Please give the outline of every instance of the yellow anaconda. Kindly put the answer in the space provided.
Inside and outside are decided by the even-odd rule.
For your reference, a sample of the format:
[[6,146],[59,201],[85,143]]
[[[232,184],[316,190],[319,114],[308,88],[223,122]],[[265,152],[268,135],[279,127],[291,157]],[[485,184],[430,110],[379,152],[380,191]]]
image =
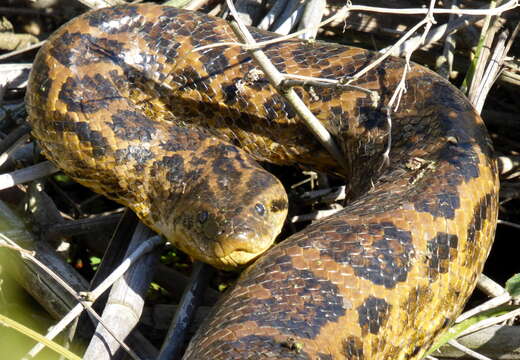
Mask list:
[[[185,355],[185,359],[419,359],[438,334],[456,317],[475,285],[493,239],[497,215],[498,179],[492,149],[483,122],[460,92],[431,71],[414,64],[406,78],[407,91],[392,118],[390,164],[380,166],[389,139],[386,106],[402,75],[404,62],[391,57],[356,81],[355,85],[378,91],[382,99],[375,107],[366,92],[333,88],[296,88],[297,92],[333,136],[346,158],[347,170],[342,170],[310,134],[283,98],[277,94],[246,52],[235,46],[192,51],[203,45],[237,40],[227,23],[221,19],[169,7],[145,4],[120,6],[89,12],[59,29],[41,49],[34,64],[27,96],[29,118],[34,134],[48,158],[81,183],[133,209],[144,222],[195,257],[223,268],[247,262],[269,246],[278,232],[287,208],[287,199],[278,182],[254,163],[253,158],[280,164],[295,164],[343,175],[348,182],[350,203],[335,215],[315,223],[266,252],[242,274],[235,287],[226,294],[194,338]],[[331,44],[288,40],[265,47],[266,54],[281,72],[334,79],[352,75],[375,59],[377,55],[367,50]],[[256,40],[274,39],[274,34],[253,30]]]

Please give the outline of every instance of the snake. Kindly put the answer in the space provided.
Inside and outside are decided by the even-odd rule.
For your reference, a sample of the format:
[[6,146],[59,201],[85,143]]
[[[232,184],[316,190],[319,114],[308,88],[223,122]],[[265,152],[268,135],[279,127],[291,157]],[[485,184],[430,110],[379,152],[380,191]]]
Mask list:
[[[227,21],[196,12],[152,4],[114,6],[85,13],[58,29],[39,50],[32,68],[26,98],[29,123],[44,155],[76,181],[132,209],[142,221],[189,255],[223,270],[245,267],[235,285],[224,294],[188,345],[183,359],[339,359],[362,360],[385,359],[419,359],[457,317],[474,288],[493,241],[498,209],[498,173],[491,142],[481,117],[458,89],[429,69],[394,57],[387,57],[360,76],[353,76],[379,59],[379,53],[338,44],[278,38],[277,34],[250,28],[254,40],[265,43],[261,49],[282,74],[335,80],[352,79],[349,86],[323,86],[301,82],[292,87],[330,134],[345,161],[340,166],[314,136],[238,40]],[[272,247],[287,214],[288,199],[281,182],[259,165],[258,161],[326,172],[345,179],[347,200],[343,209],[308,226]],[[391,98],[402,81],[406,85],[398,104],[388,108]]]

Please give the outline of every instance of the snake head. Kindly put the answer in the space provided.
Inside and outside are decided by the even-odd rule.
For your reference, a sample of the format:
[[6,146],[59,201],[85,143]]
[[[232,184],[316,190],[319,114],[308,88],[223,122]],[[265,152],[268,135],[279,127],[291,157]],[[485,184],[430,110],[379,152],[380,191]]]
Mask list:
[[255,167],[246,169],[236,179],[230,171],[224,176],[211,176],[203,177],[182,195],[176,204],[171,220],[174,224],[174,233],[167,237],[179,248],[199,260],[225,270],[233,270],[247,265],[270,247],[281,230],[287,214],[288,202],[286,192],[277,178],[257,165]]

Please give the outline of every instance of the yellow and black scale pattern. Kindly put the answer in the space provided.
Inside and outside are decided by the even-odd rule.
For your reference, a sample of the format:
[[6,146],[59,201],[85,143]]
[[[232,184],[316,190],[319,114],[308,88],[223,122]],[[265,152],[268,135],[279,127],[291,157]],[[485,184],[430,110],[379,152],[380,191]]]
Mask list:
[[[236,39],[225,20],[173,8],[147,4],[122,6],[89,12],[59,29],[39,52],[33,68],[27,98],[30,124],[46,156],[78,181],[132,208],[147,224],[196,257],[224,269],[247,262],[269,246],[280,230],[288,202],[279,182],[255,164],[253,158],[280,164],[295,164],[343,175],[348,182],[351,201],[342,212],[316,222],[265,253],[242,274],[235,287],[224,296],[188,347],[184,359],[419,359],[438,335],[452,323],[472,291],[492,243],[497,217],[498,177],[490,141],[481,119],[458,90],[429,70],[414,64],[407,76],[407,91],[392,118],[392,143],[389,166],[381,167],[388,138],[385,105],[399,82],[404,65],[401,59],[389,58],[354,84],[379,92],[382,101],[374,106],[365,92],[327,88],[295,89],[340,145],[347,162],[347,171],[341,170],[315,140],[281,96],[275,92],[246,52],[233,45],[193,52],[195,47]],[[374,60],[376,53],[340,45],[289,40],[267,46],[264,51],[281,72],[327,78],[350,76]],[[274,39],[274,34],[253,30],[256,40]]]

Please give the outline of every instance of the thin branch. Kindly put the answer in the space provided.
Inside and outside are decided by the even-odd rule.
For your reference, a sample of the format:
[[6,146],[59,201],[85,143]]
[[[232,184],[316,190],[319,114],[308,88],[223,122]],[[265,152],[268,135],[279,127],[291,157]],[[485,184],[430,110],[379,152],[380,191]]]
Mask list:
[[451,9],[437,8],[432,10],[424,8],[387,8],[358,5],[346,5],[349,11],[357,11],[372,12],[394,14],[404,15],[415,14],[427,14],[431,12],[433,14],[461,14],[477,16],[480,15],[498,15],[506,11],[511,10],[518,6],[519,4],[518,0],[512,0],[496,8],[492,9]]
[[[325,148],[342,167],[346,168],[344,159],[333,139],[323,125],[311,112],[292,88],[288,89],[280,89],[280,85],[284,79],[283,75],[281,74],[260,49],[250,50],[251,55],[262,69],[272,85],[292,106],[295,111],[300,117],[311,131]],[[238,15],[231,1],[227,0],[228,6],[232,14],[237,21],[230,23],[232,27],[239,39],[247,44],[255,44],[255,41],[246,26],[241,23]]]
[[[84,302],[88,301],[92,303],[96,300],[118,279],[144,254],[152,250],[165,241],[159,236],[154,236],[145,242],[144,242],[113,271],[100,285],[90,292],[84,294]],[[76,318],[82,313],[83,309],[82,304],[78,304],[54,326],[48,332],[45,337],[48,339],[52,340]],[[36,344],[29,352],[27,356],[33,357],[37,355],[44,347],[40,344]]]
[[127,3],[121,0],[76,0],[79,2],[88,7],[92,9],[97,9],[112,6],[119,5]]
[[312,221],[328,217],[336,213],[342,209],[331,209],[329,210],[320,210],[309,214],[299,215],[298,215],[291,217],[290,222],[293,223],[308,221]]
[[284,78],[280,86],[290,87],[293,86],[306,86],[329,87],[340,88],[353,90],[363,92],[369,95],[372,100],[373,106],[377,106],[379,100],[379,96],[377,92],[372,90],[357,86],[345,83],[347,79],[333,79],[313,77],[291,74],[283,74]]
[[23,134],[22,136],[18,137],[14,143],[4,152],[0,154],[0,167],[5,163],[14,152],[27,143],[30,138],[30,134]]
[[500,296],[506,292],[506,290],[499,284],[495,282],[495,281],[484,274],[480,274],[479,279],[478,277],[477,285],[478,289],[482,291],[485,294],[490,297],[495,297]]
[[482,312],[499,306],[507,303],[511,301],[511,297],[509,293],[506,293],[494,298],[487,301],[472,309],[467,311],[462,314],[456,319],[455,323],[459,323],[477,314]]
[[[5,242],[10,248],[18,251],[23,259],[29,260],[41,269],[58,284],[76,299],[80,305],[105,328],[105,330],[111,334],[121,345],[123,347],[132,355],[134,353],[122,341],[114,336],[110,329],[108,329],[99,316],[91,307],[91,302],[84,301],[78,293],[66,282],[46,265],[36,258],[34,252],[28,252],[6,236],[0,232],[0,247]],[[138,360],[137,356],[132,358]]]
[[417,31],[421,27],[428,23],[428,19],[423,19],[413,27],[400,39],[387,50],[379,57],[373,62],[364,68],[359,71],[353,76],[349,79],[347,83],[353,82],[377,66],[383,61],[387,58],[392,55],[394,49],[398,48],[402,44]]
[[[453,68],[454,52],[456,45],[455,37],[453,32],[450,32],[446,37],[444,42],[443,51],[442,55],[437,59],[436,63],[437,73],[446,79],[449,79]],[[450,14],[448,22],[446,25],[447,28],[451,28],[456,20],[456,14]],[[458,7],[458,0],[452,0],[450,6],[452,8]]]
[[301,20],[298,26],[298,30],[305,30],[305,34],[301,34],[300,38],[304,40],[308,40],[315,39],[322,19],[324,12],[326,8],[327,4],[326,0],[310,0],[306,2],[304,12]]
[[[103,358],[109,358],[120,348],[124,349],[131,358],[136,360],[140,357],[121,340],[126,338],[137,323],[141,315],[144,302],[144,293],[148,290],[156,258],[150,253],[142,257],[120,278],[113,284],[102,315],[103,322],[99,317],[96,318],[98,325],[92,338],[83,356],[84,360]],[[153,234],[152,230],[146,227],[143,223],[139,223],[133,233],[126,255],[129,256],[139,245],[143,243]]]
[[469,327],[458,336],[463,336],[491,326],[516,317],[520,315],[520,308],[511,311],[504,315],[498,316],[483,320]]
[[38,179],[39,178],[53,174],[59,171],[51,162],[47,161],[40,162],[41,163],[8,173],[0,175],[0,190],[6,189],[18,184],[20,184]]
[[455,340],[450,340],[448,343],[455,348],[479,360],[492,360],[492,359],[472,350],[465,346],[459,343]]
[[510,226],[515,228],[520,229],[520,224],[518,224],[511,222],[503,220],[501,220],[499,219],[497,223],[500,224]]
[[[429,33],[434,34],[427,37],[426,43],[431,43],[443,37],[447,32],[451,33],[459,29],[478,21],[480,17],[488,15],[495,15],[515,8],[518,4],[518,0],[513,0],[497,8],[489,9],[462,9],[458,8],[450,9],[441,9],[437,8],[432,10],[430,14],[452,14],[465,15],[453,23],[451,27],[446,24],[437,27]],[[378,12],[398,14],[428,14],[429,9],[408,9],[380,8],[363,6],[351,5],[349,0],[347,5],[341,8],[332,16],[320,23],[317,27],[322,27],[335,21],[340,21],[344,19],[350,11],[359,11]],[[234,42],[225,42],[197,47],[191,51],[199,51],[211,48],[223,46],[239,46],[247,50],[265,47],[270,44],[287,40],[304,34],[310,29],[303,29],[278,38],[256,43],[253,45]],[[403,51],[396,51],[397,47],[393,46],[380,51],[385,53],[389,50],[392,55],[396,55]],[[468,19],[469,16],[477,17],[474,19]],[[415,38],[408,39],[415,43]],[[415,25],[418,29],[422,24]],[[412,32],[416,31],[408,30]]]
[[38,48],[42,46],[45,42],[45,40],[29,46],[25,48],[9,52],[0,56],[0,61],[16,56],[21,54]]

